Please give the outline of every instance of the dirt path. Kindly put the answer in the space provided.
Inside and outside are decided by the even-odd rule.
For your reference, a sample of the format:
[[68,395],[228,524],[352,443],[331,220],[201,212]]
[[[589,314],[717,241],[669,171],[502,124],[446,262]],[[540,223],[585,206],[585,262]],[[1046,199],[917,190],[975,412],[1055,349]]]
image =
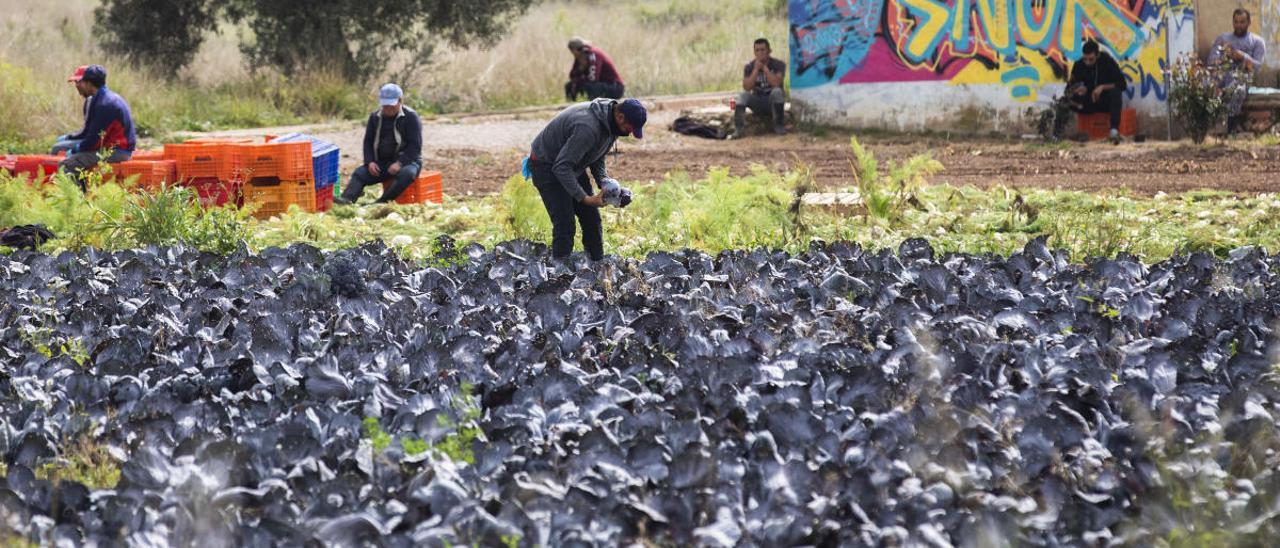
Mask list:
[[[946,168],[933,181],[958,185],[1062,188],[1084,190],[1127,188],[1136,193],[1177,192],[1206,188],[1247,192],[1280,192],[1280,146],[1263,146],[1251,141],[1233,141],[1228,146],[1199,147],[1186,143],[1069,144],[1061,148],[1039,147],[1020,141],[965,137],[944,138],[897,135],[859,137],[880,160],[901,160],[918,153],[931,152]],[[820,136],[794,133],[783,137],[765,136],[735,141],[708,140],[675,134],[668,129],[679,111],[670,108],[652,112],[644,141],[623,139],[617,155],[609,158],[610,173],[626,181],[661,181],[666,173],[682,170],[697,178],[715,166],[726,166],[735,174],[749,173],[753,163],[784,170],[799,162],[809,166],[820,185],[830,187],[850,186],[849,133],[832,131]],[[424,121],[424,159],[427,167],[445,172],[447,193],[461,195],[494,192],[515,172],[532,139],[557,110],[549,109],[499,115],[432,119]],[[363,124],[339,124],[219,132],[215,135],[263,135],[305,130],[342,148],[343,177],[359,163]]]

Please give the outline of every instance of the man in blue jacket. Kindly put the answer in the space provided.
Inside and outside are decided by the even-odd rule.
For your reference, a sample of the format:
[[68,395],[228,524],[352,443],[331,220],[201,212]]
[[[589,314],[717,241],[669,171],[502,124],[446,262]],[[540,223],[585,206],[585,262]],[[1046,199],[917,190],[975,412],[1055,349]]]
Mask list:
[[416,112],[403,104],[403,93],[400,87],[393,83],[387,83],[381,89],[379,95],[380,109],[371,113],[367,124],[363,147],[363,165],[355,170],[341,196],[334,199],[335,204],[353,204],[361,197],[366,186],[393,180],[392,184],[384,190],[375,203],[384,203],[393,201],[411,185],[417,177],[421,166],[422,132],[421,121]]
[[608,179],[604,156],[614,145],[618,137],[629,135],[641,139],[648,112],[636,98],[623,101],[603,98],[569,107],[556,116],[538,135],[532,143],[532,153],[528,160],[528,170],[552,222],[552,257],[562,258],[571,255],[576,228],[575,220],[582,225],[582,240],[584,248],[592,260],[603,260],[603,236],[599,208],[605,205],[604,191],[594,195],[587,170],[603,190]]
[[101,151],[110,150],[105,162],[114,163],[129,161],[136,146],[136,134],[130,108],[125,100],[106,87],[106,69],[99,65],[88,65],[77,70],[71,78],[81,96],[88,99],[89,104],[86,110],[85,126],[78,132],[59,138],[68,154],[59,164],[59,169],[70,174],[84,191],[86,187],[81,173],[99,164]]

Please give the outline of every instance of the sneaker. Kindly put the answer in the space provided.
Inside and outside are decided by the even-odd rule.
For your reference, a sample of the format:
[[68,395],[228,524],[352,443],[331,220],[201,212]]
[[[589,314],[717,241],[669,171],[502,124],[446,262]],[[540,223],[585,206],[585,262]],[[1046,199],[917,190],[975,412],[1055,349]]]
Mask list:
[[1117,145],[1121,143],[1121,138],[1117,130],[1113,129],[1110,131],[1110,135],[1109,139],[1113,145]]
[[774,130],[775,134],[780,135],[785,135],[787,132],[785,127],[783,126],[775,126]]
[[340,196],[334,197],[334,205],[352,205],[352,202]]
[[742,132],[738,132],[734,132],[729,134],[724,138],[727,140],[737,140],[742,139],[746,135]]

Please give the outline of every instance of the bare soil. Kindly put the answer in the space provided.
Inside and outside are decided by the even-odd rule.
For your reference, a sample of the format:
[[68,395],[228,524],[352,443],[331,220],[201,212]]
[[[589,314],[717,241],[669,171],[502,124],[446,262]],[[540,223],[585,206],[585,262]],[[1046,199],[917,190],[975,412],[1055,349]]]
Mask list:
[[[1017,139],[963,136],[928,136],[865,134],[858,137],[879,159],[900,161],[912,155],[929,152],[946,167],[933,181],[956,185],[1060,188],[1090,191],[1125,188],[1136,194],[1172,193],[1203,189],[1255,192],[1280,192],[1280,146],[1264,146],[1253,140],[1215,141],[1206,147],[1180,142],[1073,143],[1053,148]],[[802,162],[811,170],[820,186],[833,188],[851,185],[849,132],[832,130],[812,134],[796,132],[781,137],[770,135],[730,141],[710,140],[676,134],[668,128],[678,114],[675,110],[652,111],[644,140],[622,139],[615,155],[607,159],[611,175],[626,181],[661,181],[667,173],[683,171],[696,178],[715,167],[726,167],[734,174],[747,174],[755,164],[783,170]],[[424,167],[444,172],[446,194],[470,195],[496,192],[515,173],[534,136],[557,111],[551,109],[524,113],[424,120]],[[363,127],[352,122],[335,125],[222,132],[217,135],[260,135],[302,130],[339,145],[344,176],[360,162]]]

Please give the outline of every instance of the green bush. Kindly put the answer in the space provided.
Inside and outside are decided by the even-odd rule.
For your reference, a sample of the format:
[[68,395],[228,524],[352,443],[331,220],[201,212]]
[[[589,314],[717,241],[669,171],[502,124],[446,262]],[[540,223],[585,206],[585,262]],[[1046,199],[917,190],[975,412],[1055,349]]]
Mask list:
[[1203,143],[1209,131],[1224,120],[1228,112],[1231,97],[1243,87],[1247,86],[1248,76],[1242,71],[1234,69],[1228,64],[1206,65],[1197,60],[1185,56],[1174,63],[1169,74],[1169,100],[1174,116],[1183,126],[1197,145]]

